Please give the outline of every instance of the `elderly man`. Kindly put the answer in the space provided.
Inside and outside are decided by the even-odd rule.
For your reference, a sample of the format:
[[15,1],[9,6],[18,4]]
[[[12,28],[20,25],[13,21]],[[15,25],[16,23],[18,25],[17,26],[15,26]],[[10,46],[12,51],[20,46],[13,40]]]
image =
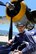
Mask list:
[[[14,37],[14,39],[8,41],[8,44],[12,44],[11,51],[14,51],[16,49],[17,50],[18,49],[19,54],[21,53],[21,54],[23,54],[24,51],[28,50],[27,48],[29,47],[29,50],[32,47],[32,44],[34,44],[34,42],[30,35],[28,35],[25,32],[26,25],[19,22],[16,25],[19,32],[19,33]],[[29,47],[29,44],[31,44],[31,46]],[[18,47],[21,46],[21,47]],[[24,46],[22,47],[22,46]],[[26,48],[24,49],[24,48]],[[22,43],[23,43],[23,44]],[[22,45],[21,44],[22,44]],[[22,49],[23,49],[23,50]]]

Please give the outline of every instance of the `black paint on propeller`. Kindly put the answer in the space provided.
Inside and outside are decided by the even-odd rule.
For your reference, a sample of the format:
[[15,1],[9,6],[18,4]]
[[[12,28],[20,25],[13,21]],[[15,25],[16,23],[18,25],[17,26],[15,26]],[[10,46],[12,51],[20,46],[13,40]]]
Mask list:
[[2,2],[0,0],[0,5],[5,6],[7,6]]

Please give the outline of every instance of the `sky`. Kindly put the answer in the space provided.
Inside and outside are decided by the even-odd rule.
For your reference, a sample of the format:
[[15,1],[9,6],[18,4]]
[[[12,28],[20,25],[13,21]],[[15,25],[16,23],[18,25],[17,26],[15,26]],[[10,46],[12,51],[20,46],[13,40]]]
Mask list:
[[[30,8],[32,9],[30,10],[36,10],[36,0],[24,0],[26,5]],[[0,6],[0,16],[6,16],[6,7],[4,7]],[[1,30],[5,30],[9,31],[9,24],[0,24],[0,28]],[[4,2],[5,5],[7,3],[5,2],[10,2],[10,0],[0,0],[0,1]],[[13,32],[15,28],[15,32],[17,30],[18,31],[14,25],[13,26]]]

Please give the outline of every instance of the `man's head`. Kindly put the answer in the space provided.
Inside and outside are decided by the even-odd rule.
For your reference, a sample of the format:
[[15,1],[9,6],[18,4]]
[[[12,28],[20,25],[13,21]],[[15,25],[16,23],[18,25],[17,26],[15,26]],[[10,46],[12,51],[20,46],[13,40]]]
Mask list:
[[24,32],[25,26],[25,25],[21,23],[17,23],[16,28],[17,26],[17,28],[20,33]]

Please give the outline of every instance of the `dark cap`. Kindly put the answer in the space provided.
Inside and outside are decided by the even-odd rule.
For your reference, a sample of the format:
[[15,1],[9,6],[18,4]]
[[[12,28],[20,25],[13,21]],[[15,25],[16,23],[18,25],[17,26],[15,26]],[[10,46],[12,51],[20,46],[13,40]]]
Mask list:
[[20,26],[25,26],[25,24],[20,22],[19,22],[15,24],[17,27]]

